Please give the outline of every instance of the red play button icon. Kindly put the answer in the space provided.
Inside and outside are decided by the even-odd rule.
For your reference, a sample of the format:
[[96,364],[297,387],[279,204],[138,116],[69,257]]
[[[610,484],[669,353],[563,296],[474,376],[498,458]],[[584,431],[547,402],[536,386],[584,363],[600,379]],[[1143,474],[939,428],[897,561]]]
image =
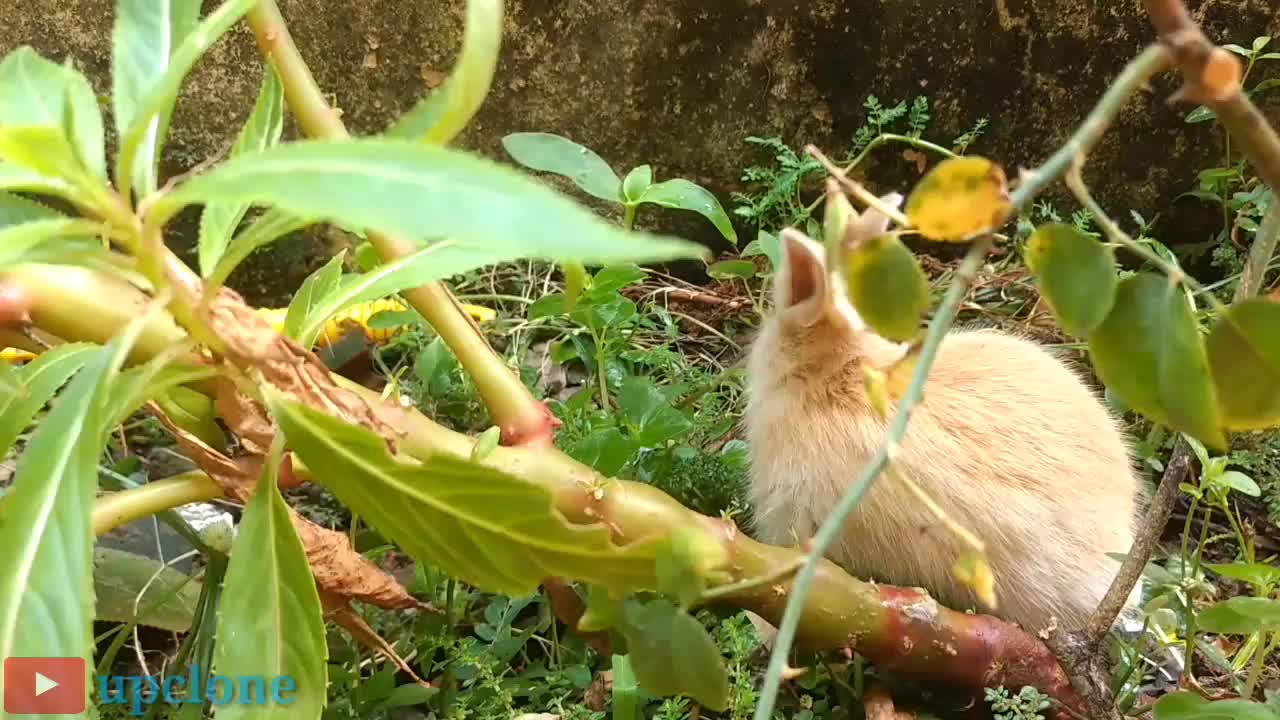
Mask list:
[[83,658],[27,658],[11,657],[5,659],[3,670],[3,707],[6,714],[75,714],[84,712],[86,705],[86,666]]

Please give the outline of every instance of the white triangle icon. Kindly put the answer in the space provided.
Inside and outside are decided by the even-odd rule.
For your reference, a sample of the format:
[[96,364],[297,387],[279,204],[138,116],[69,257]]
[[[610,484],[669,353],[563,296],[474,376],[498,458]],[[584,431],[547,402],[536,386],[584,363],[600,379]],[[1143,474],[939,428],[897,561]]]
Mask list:
[[59,683],[36,671],[35,676],[35,696],[39,696],[58,687]]

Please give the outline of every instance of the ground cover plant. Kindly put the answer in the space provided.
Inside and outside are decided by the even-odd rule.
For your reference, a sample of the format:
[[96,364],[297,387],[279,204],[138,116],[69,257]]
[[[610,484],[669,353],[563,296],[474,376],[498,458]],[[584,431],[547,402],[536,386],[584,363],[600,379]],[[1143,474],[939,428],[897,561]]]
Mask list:
[[[311,77],[273,0],[228,0],[203,17],[197,2],[120,0],[113,39],[110,115],[118,152],[106,158],[102,108],[80,71],[19,47],[0,60],[0,341],[32,355],[22,366],[0,364],[0,437],[17,461],[0,503],[0,658],[83,657],[90,673],[290,677],[290,703],[245,704],[88,682],[88,700],[99,715],[298,717],[572,717],[882,717],[913,696],[930,712],[959,713],[975,704],[1004,719],[1153,713],[1154,718],[1275,717],[1280,613],[1275,540],[1246,501],[1276,495],[1266,460],[1280,416],[1280,306],[1267,294],[1280,210],[1268,190],[1280,182],[1280,140],[1253,106],[1240,78],[1272,61],[1264,38],[1247,47],[1211,45],[1176,2],[1147,2],[1158,39],[1128,65],[1058,153],[1010,181],[999,164],[973,153],[986,122],[947,143],[928,140],[929,103],[867,101],[867,123],[834,162],[818,149],[757,138],[774,160],[746,171],[756,190],[736,198],[735,215],[759,224],[756,237],[721,259],[686,241],[635,229],[639,210],[696,212],[739,247],[728,213],[703,187],[638,166],[622,176],[587,147],[535,128],[506,138],[512,166],[447,147],[478,109],[494,76],[504,17],[501,0],[469,1],[463,50],[449,80],[375,137],[352,138]],[[1038,638],[993,617],[931,606],[922,591],[864,583],[820,558],[845,515],[893,460],[939,343],[967,300],[990,319],[1033,326],[1078,346],[1143,439],[1144,462],[1159,476],[1149,520],[1088,629]],[[881,334],[914,348],[895,377],[867,377],[891,423],[882,449],[802,549],[755,543],[740,491],[747,453],[733,432],[741,409],[740,329],[757,323],[785,227],[820,239],[862,316]],[[1240,270],[1212,287],[1189,276],[1140,215],[1129,234],[1089,195],[1079,169],[1125,100],[1153,75],[1173,68],[1226,135],[1224,170],[1199,177],[1196,197],[1223,205],[1226,239],[1247,249]],[[174,179],[157,176],[175,98],[188,72],[217,37],[246,21],[267,59],[258,98],[229,155]],[[283,235],[317,223],[334,223],[359,240],[308,278],[282,313],[251,309],[224,283],[241,260]],[[131,520],[154,516],[176,528],[200,558],[191,574],[95,548],[95,539]],[[849,175],[876,148],[903,143],[923,154],[922,176],[898,213]],[[1137,638],[1114,642],[1104,630],[1141,572],[1156,586]],[[337,372],[331,321],[345,315],[370,340],[369,373]],[[198,267],[185,266],[164,244],[167,224],[189,206],[201,208]],[[846,243],[855,205],[878,207],[894,222],[876,242]],[[600,217],[532,173],[555,172],[623,216]],[[958,265],[918,258],[902,241],[908,236],[966,247]],[[678,282],[653,266],[691,257],[706,260],[710,287]],[[980,546],[953,562],[980,594],[991,593],[990,573]],[[169,444],[190,466],[161,476],[134,451]],[[235,510],[239,523],[200,522],[173,509],[210,500]],[[1036,196],[1061,178],[1080,206],[1068,222]],[[1152,554],[1181,497],[1186,504],[1176,553]],[[1177,650],[1188,662],[1164,687],[1150,660]],[[763,649],[747,609],[780,629]],[[308,138],[282,139],[286,111]],[[143,642],[139,625],[173,633]]]

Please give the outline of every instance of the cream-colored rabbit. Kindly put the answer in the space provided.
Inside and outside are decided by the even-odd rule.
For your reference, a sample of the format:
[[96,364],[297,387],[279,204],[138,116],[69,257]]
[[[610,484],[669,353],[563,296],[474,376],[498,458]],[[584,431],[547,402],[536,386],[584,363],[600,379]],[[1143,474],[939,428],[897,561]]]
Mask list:
[[[982,538],[996,579],[999,615],[1035,632],[1055,619],[1065,630],[1083,626],[1106,592],[1120,564],[1106,554],[1129,552],[1141,492],[1121,430],[1095,393],[1062,360],[1029,340],[986,329],[953,331],[944,339],[894,463],[897,469],[914,480],[956,520]],[[774,312],[762,327],[748,357],[749,401],[745,425],[752,456],[751,493],[757,537],[767,543],[790,546],[811,537],[884,439],[887,423],[870,406],[860,365],[885,368],[907,349],[868,330],[825,265],[822,246],[790,229],[782,234],[782,265],[776,277]],[[878,479],[847,520],[844,533],[829,549],[829,557],[858,577],[890,584],[923,587],[950,608],[982,610],[971,591],[954,579],[951,568],[966,548],[899,482],[887,475]],[[853,219],[861,238],[885,232],[888,219],[872,209]],[[902,198],[893,194],[883,199],[895,207]],[[1141,597],[1136,587],[1130,605]]]

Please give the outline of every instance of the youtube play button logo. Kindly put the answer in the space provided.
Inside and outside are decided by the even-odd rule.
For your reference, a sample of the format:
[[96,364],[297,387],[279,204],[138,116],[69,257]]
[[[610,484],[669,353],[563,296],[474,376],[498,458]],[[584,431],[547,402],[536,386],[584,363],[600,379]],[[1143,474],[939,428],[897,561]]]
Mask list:
[[82,714],[86,707],[86,664],[82,658],[24,658],[10,657],[5,660],[3,670],[3,707],[6,714],[25,715]]

